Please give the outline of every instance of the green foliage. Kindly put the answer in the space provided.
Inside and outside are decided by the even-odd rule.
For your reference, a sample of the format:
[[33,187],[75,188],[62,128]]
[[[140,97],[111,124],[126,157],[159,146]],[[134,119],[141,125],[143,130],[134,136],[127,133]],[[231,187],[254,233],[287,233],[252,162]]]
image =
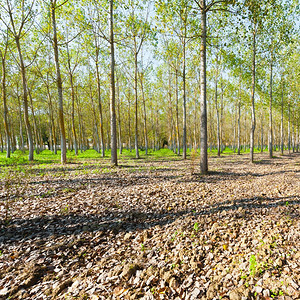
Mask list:
[[194,225],[194,230],[197,232],[199,229],[199,224],[196,222]]
[[249,267],[250,275],[253,276],[255,275],[257,268],[257,264],[256,257],[255,255],[251,255],[249,263],[250,263]]

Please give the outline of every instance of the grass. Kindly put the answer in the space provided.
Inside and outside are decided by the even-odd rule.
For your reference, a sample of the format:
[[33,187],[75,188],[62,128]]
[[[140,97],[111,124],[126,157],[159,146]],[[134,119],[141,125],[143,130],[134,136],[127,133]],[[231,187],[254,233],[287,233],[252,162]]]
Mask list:
[[[60,150],[55,154],[49,150],[44,150],[38,154],[34,153],[34,161],[29,163],[28,158],[28,151],[23,152],[18,150],[13,153],[9,159],[6,158],[6,152],[0,152],[0,165],[5,166],[30,165],[39,165],[39,167],[43,167],[41,165],[53,164],[60,163]],[[74,151],[67,151],[67,158],[69,163],[83,162],[92,160],[101,162],[105,161],[109,164],[110,156],[110,150],[106,150],[104,159],[95,149],[90,149],[83,152],[79,151],[78,155],[76,156]],[[145,154],[145,150],[139,150],[139,154],[141,159],[155,160],[166,160],[170,158],[175,159],[181,159],[181,155],[179,156],[171,150],[167,148],[163,148],[156,151],[152,149],[148,149],[148,155]],[[118,155],[119,160],[135,160],[135,150],[133,149],[130,151],[126,149],[123,149],[122,155]],[[233,149],[226,147],[220,155],[230,155],[234,154]],[[196,154],[192,154],[193,150],[191,152],[189,148],[187,150],[187,157],[195,156],[199,156],[200,152],[199,149]],[[208,156],[213,156],[217,155],[217,149],[208,149]],[[249,153],[249,149],[246,149],[246,152],[242,149],[241,153],[248,153]],[[259,153],[261,149],[255,148],[254,152]],[[182,149],[180,153],[182,154]]]

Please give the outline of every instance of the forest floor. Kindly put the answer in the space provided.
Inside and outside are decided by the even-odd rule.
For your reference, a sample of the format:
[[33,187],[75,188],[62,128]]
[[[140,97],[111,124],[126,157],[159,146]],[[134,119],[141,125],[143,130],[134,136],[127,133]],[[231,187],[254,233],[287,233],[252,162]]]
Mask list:
[[278,156],[271,160],[264,154],[255,154],[256,164],[249,164],[247,155],[226,155],[219,158],[210,156],[209,163],[210,175],[199,176],[199,159],[184,160],[169,157],[143,160],[123,159],[118,168],[110,168],[108,160],[87,160],[79,162],[74,161],[64,166],[57,164],[33,164],[5,167],[1,173],[0,200],[0,299],[209,299],[300,299],[300,155]]

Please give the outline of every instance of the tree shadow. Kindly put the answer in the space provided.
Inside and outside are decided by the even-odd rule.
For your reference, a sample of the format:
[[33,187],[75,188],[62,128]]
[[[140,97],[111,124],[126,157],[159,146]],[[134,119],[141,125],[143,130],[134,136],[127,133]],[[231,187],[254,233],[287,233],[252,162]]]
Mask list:
[[129,231],[134,232],[143,229],[150,229],[158,225],[163,226],[173,223],[179,218],[184,218],[190,216],[197,217],[214,216],[220,219],[227,218],[229,212],[233,218],[253,219],[252,213],[257,214],[260,209],[270,209],[280,207],[284,207],[289,208],[289,218],[298,220],[300,216],[299,210],[293,208],[294,205],[300,205],[299,195],[292,195],[294,196],[272,198],[264,197],[243,198],[231,201],[226,201],[201,208],[192,207],[187,209],[178,209],[174,211],[170,211],[166,209],[153,210],[146,213],[137,206],[130,209],[108,210],[98,214],[88,214],[90,213],[79,214],[66,211],[62,211],[61,214],[49,215],[45,215],[32,218],[20,218],[12,219],[8,224],[4,220],[0,220],[0,246],[3,247],[7,244],[39,239],[51,239],[63,236],[77,235],[83,232],[93,232],[102,231],[103,233],[112,231],[116,234],[122,231]]

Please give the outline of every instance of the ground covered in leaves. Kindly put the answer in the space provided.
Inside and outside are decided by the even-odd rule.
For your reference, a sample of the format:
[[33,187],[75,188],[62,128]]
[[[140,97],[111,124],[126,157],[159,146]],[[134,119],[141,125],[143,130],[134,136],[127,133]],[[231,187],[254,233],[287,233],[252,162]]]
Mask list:
[[256,155],[256,164],[249,164],[247,155],[237,156],[212,157],[209,161],[210,175],[199,176],[198,160],[163,159],[147,160],[123,160],[120,167],[112,169],[108,167],[108,160],[74,162],[64,166],[48,164],[6,167],[2,175],[0,191],[0,299],[117,299],[300,299],[300,158],[299,154],[268,159],[266,154]]

